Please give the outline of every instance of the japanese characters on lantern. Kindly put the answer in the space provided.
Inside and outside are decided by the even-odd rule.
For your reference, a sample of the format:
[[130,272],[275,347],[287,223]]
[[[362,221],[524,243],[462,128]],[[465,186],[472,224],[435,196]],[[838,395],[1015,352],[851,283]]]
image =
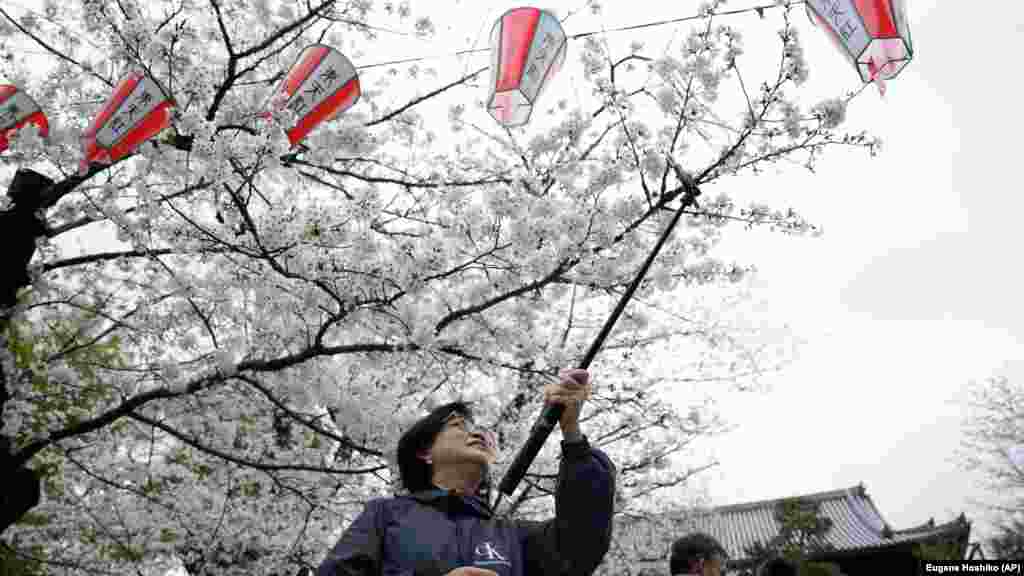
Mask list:
[[355,68],[347,57],[330,47],[318,43],[305,48],[276,92],[274,99],[278,104],[291,111],[298,117],[296,123],[286,130],[291,145],[295,146],[322,122],[336,118],[356,103],[361,95],[360,82]]
[[[487,108],[496,121],[507,127],[527,125],[538,100],[565,61],[568,39],[558,19],[551,12],[529,6],[507,10],[493,25],[490,36],[491,60]],[[884,93],[884,82],[897,76],[914,56],[906,10],[906,0],[805,0],[810,19],[825,28],[831,40],[857,70],[863,82],[875,82]],[[294,147],[323,122],[336,118],[358,102],[361,95],[360,78],[349,58],[327,45],[311,44],[303,50],[271,97],[271,107],[293,111],[296,121],[284,130]],[[94,162],[109,163],[119,160],[170,125],[173,100],[154,78],[135,70],[122,79],[112,95],[81,138],[84,155],[82,171]],[[48,119],[36,102],[13,85],[0,85],[0,153],[9,146],[9,136],[28,123],[36,125],[44,137],[48,135]]]
[[913,52],[904,0],[807,0],[806,7],[811,19],[826,29],[833,42],[856,68],[863,82],[875,82],[884,94],[885,81],[894,78],[912,58]]
[[526,7],[509,10],[497,21],[492,29],[490,41],[492,55],[491,66],[491,80],[489,84],[488,111],[500,124],[512,127],[526,124],[530,119],[534,105],[564,61],[567,49],[567,37],[557,18],[547,11],[535,8]]
[[80,171],[86,171],[92,162],[109,163],[119,160],[132,152],[140,145],[170,125],[172,100],[154,79],[142,72],[134,71],[121,80],[110,99],[82,136],[82,144],[85,156],[80,167]]
[[9,137],[26,125],[30,123],[38,127],[39,132],[42,137],[48,136],[49,125],[47,117],[40,107],[29,95],[12,85],[0,85],[0,153],[9,147]]

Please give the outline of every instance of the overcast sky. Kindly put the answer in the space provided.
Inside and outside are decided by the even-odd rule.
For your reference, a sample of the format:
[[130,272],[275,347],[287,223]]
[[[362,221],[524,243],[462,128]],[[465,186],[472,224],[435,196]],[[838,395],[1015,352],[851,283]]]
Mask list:
[[[863,482],[885,518],[898,530],[934,518],[939,523],[964,510],[973,519],[979,511],[969,501],[984,497],[971,476],[958,470],[950,459],[959,441],[963,390],[968,381],[1000,373],[1024,379],[1024,315],[1019,300],[1024,284],[1015,253],[1024,240],[1018,220],[1024,206],[1015,168],[1018,135],[1024,124],[1017,112],[1021,83],[1014,57],[1024,53],[1024,6],[1011,2],[964,3],[915,0],[908,1],[916,59],[890,85],[884,101],[875,90],[857,99],[848,112],[849,121],[884,138],[886,153],[872,160],[857,154],[834,154],[822,163],[817,174],[795,173],[776,178],[778,186],[794,206],[826,229],[822,239],[797,240],[750,233],[732,239],[736,256],[756,262],[760,270],[757,294],[806,341],[793,365],[775,379],[772,393],[723,403],[723,413],[740,427],[714,447],[722,465],[707,484],[715,503],[730,503],[847,487]],[[842,62],[805,25],[808,56],[816,82],[844,81]],[[800,439],[791,459],[779,461],[773,448],[796,439]]]
[[[715,505],[844,488],[863,482],[884,516],[897,530],[935,518],[943,522],[964,510],[972,520],[979,512],[969,501],[983,496],[968,474],[958,471],[951,459],[960,437],[962,388],[970,381],[1001,373],[1024,379],[1024,346],[1024,312],[1017,303],[1024,286],[1017,262],[1024,237],[1018,223],[1024,208],[1018,176],[1019,135],[1021,131],[1019,57],[1024,51],[1024,6],[1020,2],[908,0],[916,58],[890,86],[884,100],[873,87],[855,101],[848,112],[848,123],[884,138],[885,154],[872,160],[859,152],[835,152],[824,158],[816,174],[796,171],[731,181],[729,186],[748,186],[755,196],[779,206],[793,206],[826,230],[820,239],[796,239],[745,231],[728,236],[725,252],[760,269],[754,292],[766,323],[787,324],[803,343],[793,364],[770,379],[770,393],[720,396],[719,409],[738,428],[709,447],[722,464],[703,478]],[[440,33],[427,51],[422,44],[395,40],[352,58],[357,65],[486,45],[486,28],[500,11],[518,2],[455,2],[457,13],[431,12]],[[568,34],[694,14],[699,2],[632,1],[606,1],[601,19],[583,10],[564,23]],[[804,16],[798,13],[811,71],[810,93],[835,94],[857,86],[856,74]],[[764,21],[749,13],[727,21],[748,33],[746,65],[756,60],[759,49],[777,55],[777,42],[769,41],[780,23],[773,13]],[[623,46],[639,38],[652,45],[670,40],[675,27],[607,35]],[[446,70],[443,79],[487,64],[485,57],[435,63]],[[584,5],[582,0],[545,3],[561,16]],[[733,0],[728,9],[770,3]],[[412,2],[414,13],[443,4]],[[778,448],[795,443],[796,450],[779,456]],[[578,89],[570,79],[561,89]]]
[[[862,481],[893,528],[904,528],[935,516],[938,522],[964,510],[972,517],[970,499],[984,497],[968,474],[958,471],[950,459],[959,441],[964,384],[999,372],[1024,379],[1024,312],[1019,306],[1024,280],[1013,254],[1024,238],[1017,220],[1024,207],[1014,168],[1017,136],[1024,125],[1017,110],[1021,81],[1012,57],[1024,53],[1024,8],[1017,3],[978,3],[911,1],[909,7],[917,59],[890,85],[884,102],[874,93],[857,101],[849,112],[850,121],[866,127],[886,140],[886,154],[873,160],[843,154],[825,162],[816,176],[795,175],[790,189],[794,203],[825,228],[825,237],[813,241],[737,242],[736,251],[758,261],[764,295],[808,342],[771,395],[738,404],[727,415],[743,425],[719,446],[720,480],[709,487],[717,499],[732,502],[850,486]],[[809,428],[822,431],[807,438],[791,469],[779,469],[760,454]],[[757,416],[794,406],[807,407],[806,420]],[[817,74],[827,61],[817,53],[808,55]]]

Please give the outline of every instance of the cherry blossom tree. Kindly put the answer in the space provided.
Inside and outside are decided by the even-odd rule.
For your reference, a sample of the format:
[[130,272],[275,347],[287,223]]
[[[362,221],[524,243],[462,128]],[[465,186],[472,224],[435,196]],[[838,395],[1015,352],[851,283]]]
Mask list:
[[982,485],[991,496],[981,505],[989,511],[992,530],[985,544],[997,558],[1020,559],[1024,537],[1024,385],[1004,375],[996,375],[970,384],[967,388],[963,437],[957,455],[958,463],[963,469],[981,473]]
[[[724,424],[700,405],[681,411],[664,394],[679,382],[748,386],[776,361],[724,312],[724,301],[702,303],[679,296],[689,290],[723,291],[742,284],[752,266],[720,260],[713,251],[728,226],[767,226],[792,235],[818,232],[789,206],[740,205],[719,183],[787,160],[810,168],[827,147],[878,148],[874,138],[840,131],[849,95],[813,105],[797,99],[807,71],[788,4],[778,9],[780,64],[761,83],[740,72],[742,37],[721,15],[721,0],[706,4],[681,48],[659,55],[640,46],[616,55],[594,35],[572,48],[592,95],[586,103],[558,102],[532,120],[546,131],[529,136],[480,124],[462,97],[442,125],[419,111],[467,88],[482,71],[447,81],[415,64],[364,77],[361,103],[292,150],[274,124],[258,119],[276,83],[306,44],[323,41],[360,61],[390,21],[428,39],[435,25],[403,4],[326,0],[305,2],[78,0],[27,11],[0,6],[0,72],[45,104],[53,126],[46,142],[27,127],[0,159],[10,180],[2,216],[13,249],[4,255],[1,377],[3,477],[19,479],[4,501],[3,554],[38,572],[161,574],[176,566],[192,574],[283,574],[314,565],[365,501],[395,490],[394,447],[401,430],[431,406],[456,397],[473,400],[506,449],[493,474],[500,474],[539,412],[539,386],[581,355],[683,197],[688,178],[708,193],[691,206],[592,368],[598,385],[583,420],[592,443],[608,451],[619,468],[619,512],[638,514],[709,464],[681,468],[670,461]],[[142,68],[163,84],[176,102],[173,128],[128,158],[78,174],[79,135],[128,67]],[[511,502],[521,517],[550,515],[558,449],[551,441]],[[610,554],[604,569],[627,574],[629,554]],[[720,94],[735,89],[740,108],[729,109]]]

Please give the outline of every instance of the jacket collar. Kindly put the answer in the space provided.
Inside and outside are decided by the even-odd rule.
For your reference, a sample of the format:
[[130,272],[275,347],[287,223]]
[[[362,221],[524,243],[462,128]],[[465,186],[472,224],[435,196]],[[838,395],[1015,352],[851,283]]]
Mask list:
[[410,494],[410,497],[422,503],[443,509],[450,513],[462,510],[469,511],[486,519],[494,516],[488,504],[476,496],[463,496],[452,490],[450,490],[435,487]]

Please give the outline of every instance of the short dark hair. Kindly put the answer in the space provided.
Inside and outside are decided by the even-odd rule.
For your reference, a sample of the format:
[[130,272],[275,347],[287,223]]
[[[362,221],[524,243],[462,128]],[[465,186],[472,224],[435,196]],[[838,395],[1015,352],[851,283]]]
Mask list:
[[670,562],[670,574],[673,575],[689,573],[693,565],[701,560],[706,560],[717,554],[724,558],[728,556],[725,550],[717,540],[709,535],[703,533],[695,532],[679,538],[672,544]]
[[798,572],[797,567],[792,563],[780,557],[774,557],[763,563],[757,572],[757,576],[797,576]]
[[[417,453],[430,447],[445,425],[447,419],[454,413],[468,420],[473,420],[473,412],[469,403],[458,401],[437,407],[410,427],[401,437],[398,443],[397,458],[402,485],[405,490],[412,493],[432,488],[432,466],[418,457]],[[486,502],[489,500],[490,492],[489,470],[485,469],[477,495]]]

